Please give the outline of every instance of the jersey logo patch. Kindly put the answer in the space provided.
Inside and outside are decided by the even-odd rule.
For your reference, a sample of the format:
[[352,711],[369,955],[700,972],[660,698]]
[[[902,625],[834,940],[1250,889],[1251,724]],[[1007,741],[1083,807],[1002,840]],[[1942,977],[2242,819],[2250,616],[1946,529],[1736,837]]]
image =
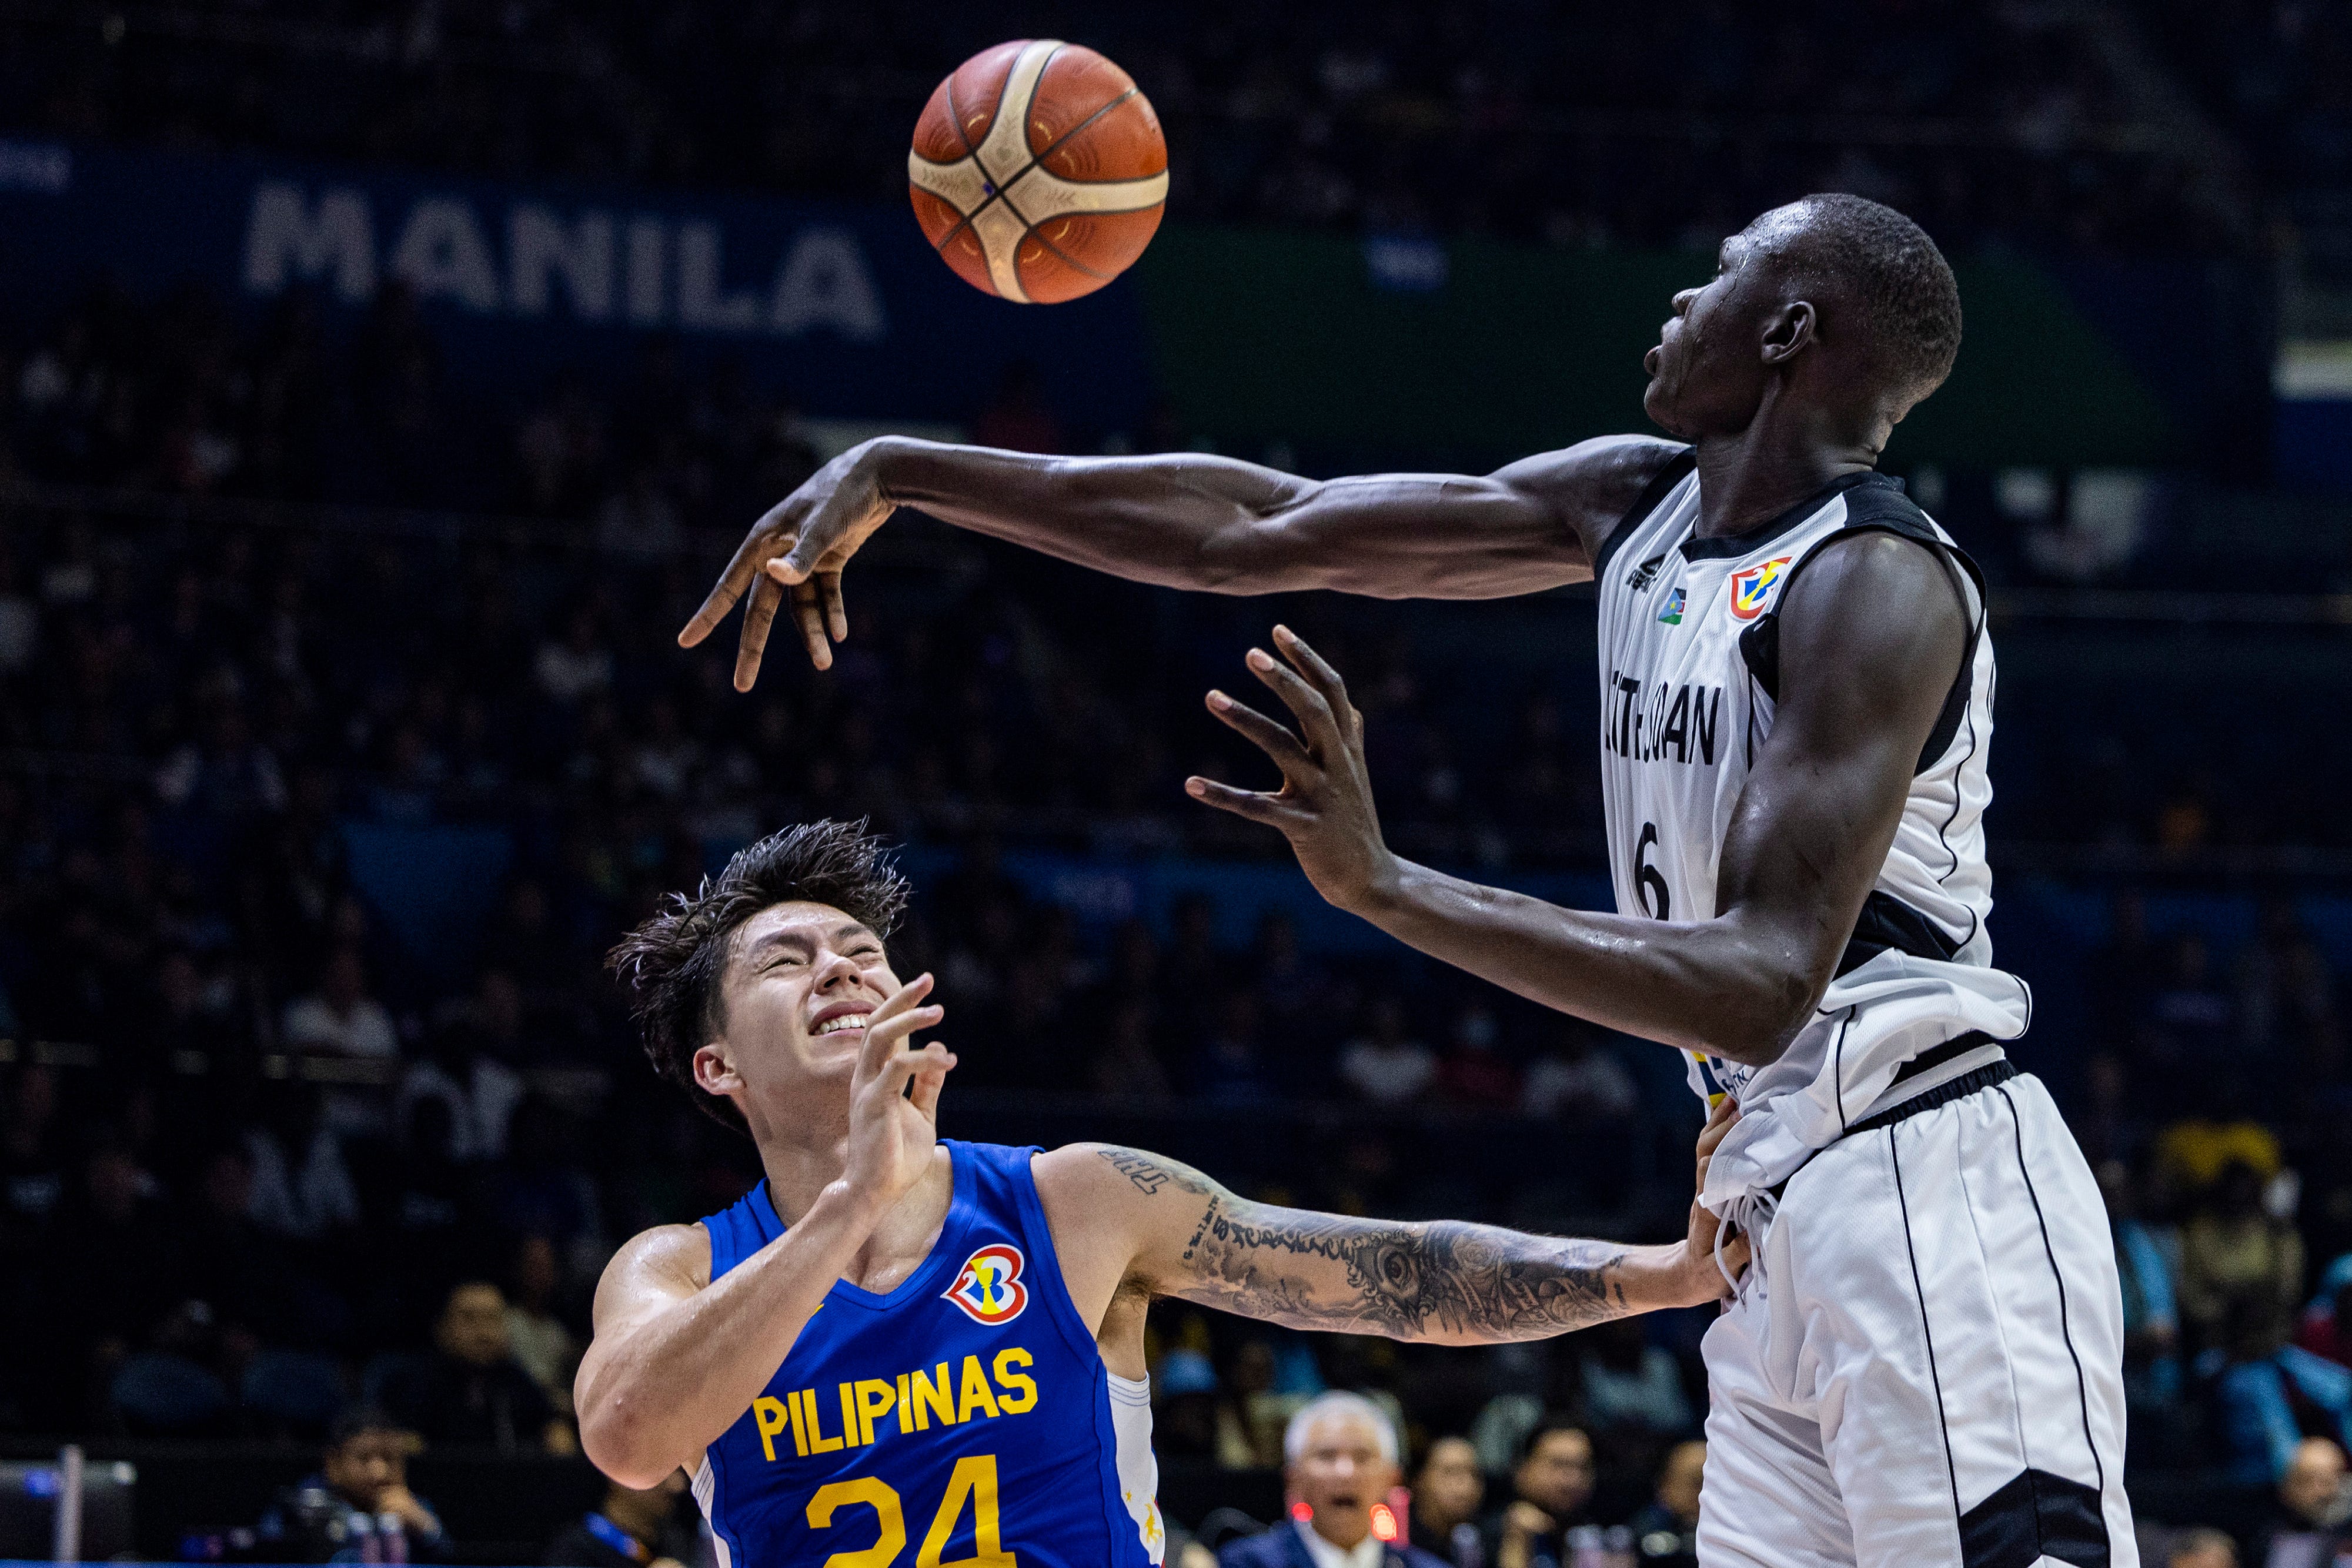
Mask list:
[[1021,1249],[1004,1242],[980,1248],[964,1263],[953,1285],[943,1295],[976,1322],[990,1326],[1001,1325],[1019,1316],[1028,1303],[1030,1292],[1020,1279],[1026,1264]]
[[1626,588],[1632,591],[1644,593],[1658,574],[1666,558],[1663,552],[1640,564],[1626,579]]
[[1737,620],[1753,621],[1762,612],[1775,588],[1781,580],[1793,557],[1783,556],[1733,574],[1729,580],[1731,613]]
[[1679,585],[1670,592],[1657,619],[1660,622],[1676,626],[1682,622],[1686,601],[1686,588]]

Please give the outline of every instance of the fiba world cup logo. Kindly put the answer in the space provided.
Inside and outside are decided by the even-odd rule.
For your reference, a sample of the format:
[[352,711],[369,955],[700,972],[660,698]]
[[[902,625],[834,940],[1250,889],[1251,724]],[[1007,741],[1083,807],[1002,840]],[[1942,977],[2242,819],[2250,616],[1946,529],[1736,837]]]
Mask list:
[[1001,1325],[1019,1316],[1028,1303],[1029,1292],[1021,1279],[1024,1267],[1024,1254],[1011,1244],[998,1243],[979,1249],[969,1257],[945,1297],[975,1321],[989,1326]]

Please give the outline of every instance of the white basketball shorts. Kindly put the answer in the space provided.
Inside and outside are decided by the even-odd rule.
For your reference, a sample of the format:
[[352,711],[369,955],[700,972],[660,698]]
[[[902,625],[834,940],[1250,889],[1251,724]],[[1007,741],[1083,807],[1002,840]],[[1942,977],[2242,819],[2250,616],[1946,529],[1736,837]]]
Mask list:
[[2122,1473],[2125,1424],[2120,1299],[2107,1218],[2085,1162],[2039,1080],[2017,1074],[1825,1147],[1787,1182],[1748,1281],[1704,1340],[1712,1397],[1697,1552],[1702,1568],[2137,1568],[2137,1555]]

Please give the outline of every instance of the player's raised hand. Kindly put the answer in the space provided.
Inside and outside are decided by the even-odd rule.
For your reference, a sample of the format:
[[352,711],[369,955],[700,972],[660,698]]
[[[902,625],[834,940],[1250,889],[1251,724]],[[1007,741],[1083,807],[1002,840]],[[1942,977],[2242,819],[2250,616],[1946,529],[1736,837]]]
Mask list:
[[678,635],[682,647],[700,645],[749,591],[733,681],[738,691],[749,691],[755,682],[777,609],[789,599],[793,619],[814,665],[822,671],[832,664],[831,643],[845,640],[848,628],[841,585],[842,572],[851,556],[895,510],[876,482],[870,441],[841,454],[761,517],[742,542],[701,607]]
[[936,1141],[936,1112],[944,1078],[958,1059],[937,1040],[911,1050],[908,1043],[913,1031],[936,1025],[945,1016],[942,1007],[923,1004],[934,983],[926,973],[903,986],[869,1016],[852,1080],[848,1150],[844,1179],[855,1194],[878,1212],[901,1197],[929,1166]]
[[1395,875],[1395,862],[1381,836],[1364,758],[1362,715],[1352,706],[1339,673],[1286,627],[1277,626],[1273,636],[1283,661],[1253,648],[1245,660],[1253,674],[1285,703],[1298,724],[1297,733],[1219,690],[1206,696],[1211,712],[1266,752],[1284,774],[1278,791],[1248,791],[1198,777],[1188,779],[1186,788],[1194,798],[1285,832],[1312,883],[1328,901],[1342,908],[1357,909]]

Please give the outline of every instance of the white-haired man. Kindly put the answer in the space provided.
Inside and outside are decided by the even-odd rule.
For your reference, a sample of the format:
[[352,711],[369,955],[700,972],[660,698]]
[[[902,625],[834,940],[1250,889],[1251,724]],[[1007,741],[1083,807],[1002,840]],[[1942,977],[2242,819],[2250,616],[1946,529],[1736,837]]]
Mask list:
[[1406,1542],[1400,1521],[1391,1515],[1387,1531],[1375,1530],[1375,1508],[1384,1509],[1401,1477],[1398,1437],[1385,1411],[1361,1395],[1333,1391],[1313,1400],[1297,1411],[1285,1431],[1286,1500],[1291,1519],[1261,1534],[1231,1542],[1220,1552],[1220,1568],[1446,1568],[1441,1560]]

